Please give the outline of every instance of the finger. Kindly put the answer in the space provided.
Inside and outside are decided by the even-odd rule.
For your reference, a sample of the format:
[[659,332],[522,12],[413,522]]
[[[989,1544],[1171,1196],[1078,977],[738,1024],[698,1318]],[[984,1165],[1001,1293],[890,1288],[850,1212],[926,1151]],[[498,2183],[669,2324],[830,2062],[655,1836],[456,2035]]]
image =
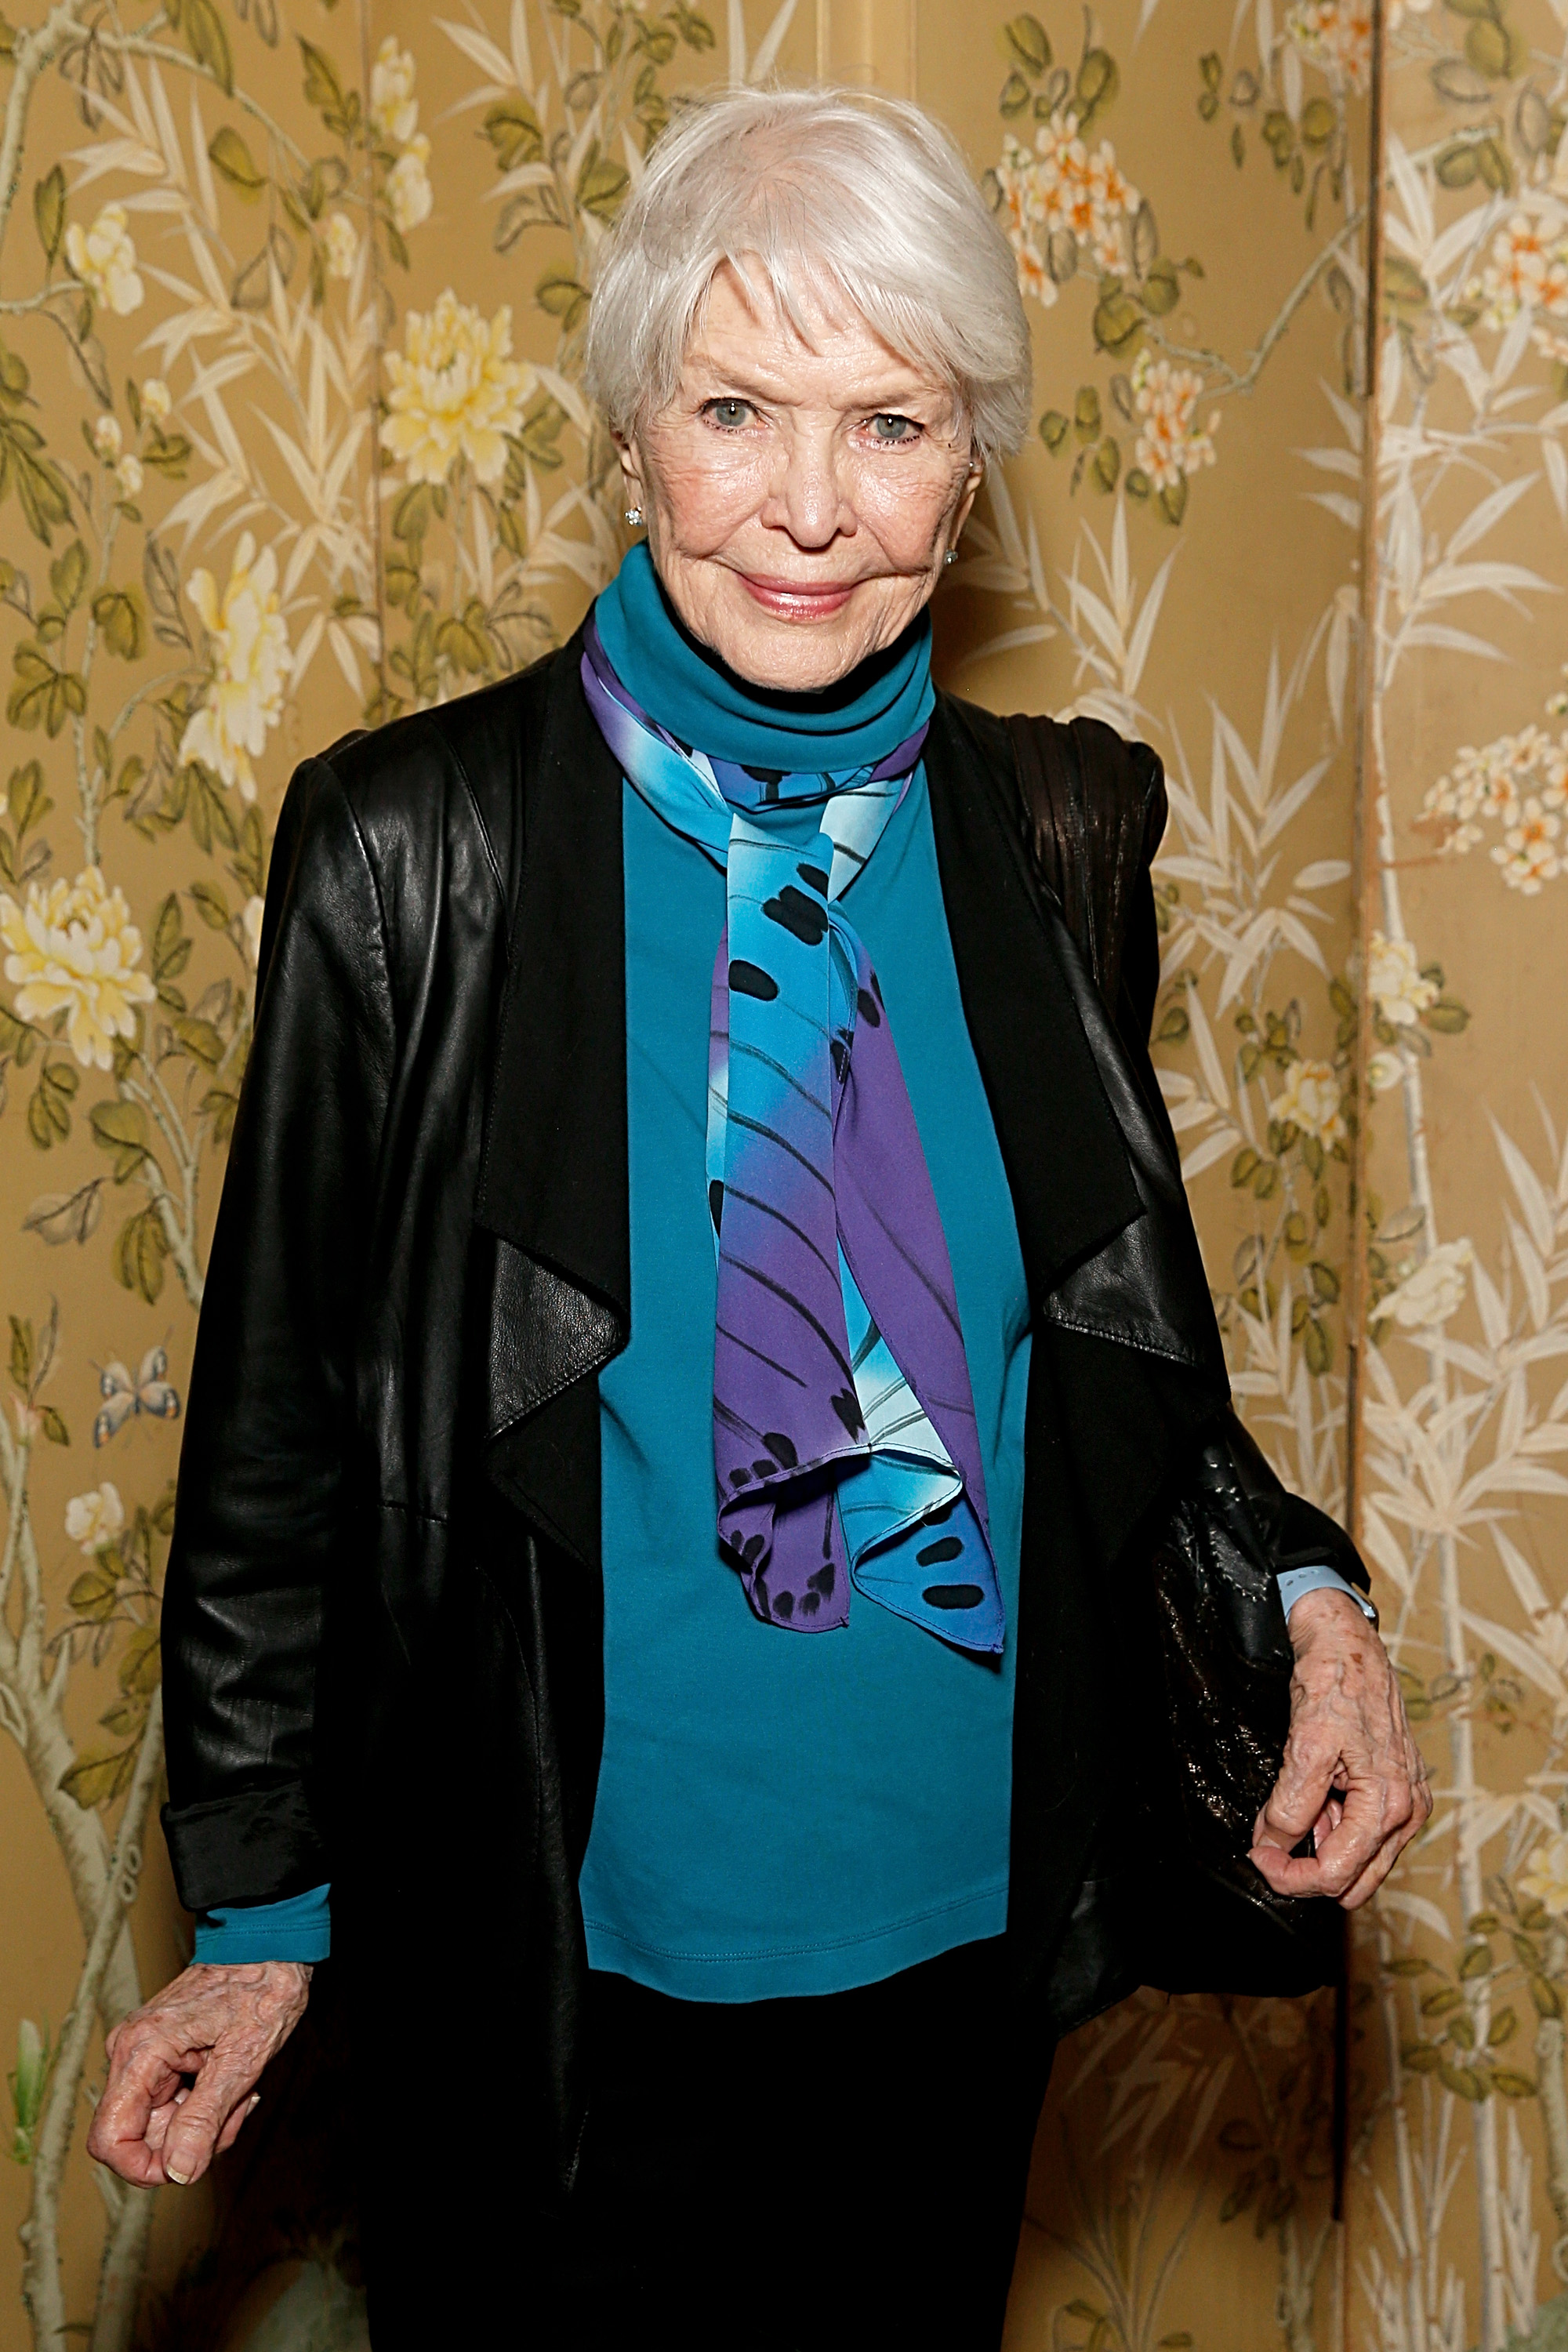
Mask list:
[[89,2143],[92,2156],[119,2172],[121,2152],[136,2168],[123,2175],[141,2181],[148,2177],[135,2150],[143,2147],[148,2124],[154,2110],[171,2102],[179,2086],[182,2069],[168,2044],[151,2037],[136,2045],[121,2039],[119,2063],[111,2063],[109,2079],[96,2108]]
[[260,2092],[254,2092],[233,2111],[220,2136],[215,2153],[225,2153],[233,2146],[246,2122],[260,2102]]
[[259,2068],[249,2050],[236,2050],[220,2038],[199,2069],[194,2087],[171,2125],[162,2153],[163,2173],[174,2185],[184,2186],[199,2178],[212,2161],[219,2137],[234,2109],[252,2091]]
[[1254,1844],[1290,1851],[1313,1828],[1322,1813],[1342,1762],[1338,1740],[1297,1731],[1288,1740],[1279,1775],[1255,1827]]
[[[1408,1781],[1356,1780],[1346,1793],[1342,1817],[1312,1857],[1297,1859],[1271,1849],[1260,1841],[1252,1850],[1252,1860],[1277,1892],[1292,1895],[1326,1895],[1340,1900],[1358,1882],[1370,1863],[1411,1819],[1415,1797]],[[1399,1850],[1396,1843],[1389,1855],[1389,1866]]]

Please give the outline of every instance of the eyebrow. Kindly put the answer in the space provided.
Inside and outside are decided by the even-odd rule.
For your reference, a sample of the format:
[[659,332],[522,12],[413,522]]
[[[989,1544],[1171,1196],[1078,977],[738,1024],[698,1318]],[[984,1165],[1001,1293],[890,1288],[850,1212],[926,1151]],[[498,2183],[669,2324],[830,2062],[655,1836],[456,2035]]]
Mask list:
[[[694,366],[706,366],[714,383],[731,388],[738,396],[769,402],[787,403],[793,397],[793,389],[779,380],[771,384],[764,378],[749,376],[744,371],[721,368],[715,359],[700,350],[690,356]],[[942,388],[911,375],[898,381],[898,387],[884,397],[875,396],[879,387],[874,386],[871,394],[855,400],[850,405],[875,413],[900,409],[922,397],[941,398]],[[704,398],[723,397],[723,393],[710,392]]]

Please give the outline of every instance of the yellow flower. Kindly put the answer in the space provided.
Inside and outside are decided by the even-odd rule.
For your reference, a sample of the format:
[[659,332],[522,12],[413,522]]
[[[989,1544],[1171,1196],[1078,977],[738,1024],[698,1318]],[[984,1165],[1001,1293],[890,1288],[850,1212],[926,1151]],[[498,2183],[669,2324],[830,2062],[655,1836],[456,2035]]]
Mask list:
[[279,723],[290,671],[290,652],[278,593],[276,556],[269,547],[258,557],[253,535],[247,531],[236,548],[229,581],[220,601],[214,577],[203,568],[194,572],[187,588],[206,629],[214,665],[205,701],[189,720],[179,748],[182,761],[199,760],[229,787],[237,783],[247,802],[257,796],[251,761],[264,751],[267,733]]
[[116,1486],[107,1480],[99,1487],[70,1498],[66,1510],[66,1532],[84,1553],[94,1554],[108,1549],[123,1528],[125,1521],[123,1507]]
[[433,194],[427,174],[430,147],[428,139],[422,133],[416,135],[399,157],[387,177],[387,195],[394,226],[404,236],[428,217],[433,206]]
[[403,148],[415,135],[419,107],[413,96],[416,67],[412,52],[400,50],[395,35],[384,37],[372,69],[370,114],[373,126],[389,143]]
[[48,887],[30,885],[25,909],[0,893],[0,938],[8,950],[5,976],[18,986],[15,1012],[23,1022],[44,1024],[67,1012],[68,1042],[79,1064],[110,1067],[114,1038],[131,1038],[135,1029],[134,1005],[152,1002],[156,992],[149,976],[137,971],[142,943],[121,889],[108,890],[100,869],[90,866],[69,885],[61,877]]
[[335,278],[345,279],[352,276],[358,252],[359,240],[353,224],[346,214],[340,210],[332,213],[327,220],[323,233],[323,242],[326,251],[328,275]]
[[1343,1140],[1347,1131],[1341,1112],[1341,1087],[1331,1064],[1302,1057],[1289,1066],[1282,1093],[1269,1104],[1269,1118],[1281,1125],[1291,1124],[1329,1149]]
[[1540,1902],[1550,1915],[1560,1917],[1568,1915],[1568,1836],[1559,1834],[1540,1842],[1531,1853],[1528,1866],[1519,1881],[1519,1891],[1528,1898]]
[[404,463],[409,482],[442,482],[458,457],[465,457],[481,484],[498,480],[506,463],[505,436],[517,430],[535,380],[532,367],[511,360],[510,308],[504,304],[488,323],[475,308],[460,304],[448,288],[427,315],[410,310],[405,320],[405,352],[387,354],[386,364],[392,385],[381,434],[384,446]]
[[90,229],[84,232],[79,224],[72,222],[66,230],[65,251],[69,267],[95,298],[118,315],[125,315],[141,307],[145,292],[136,267],[137,256],[129,230],[127,210],[120,204],[111,204],[101,210]]

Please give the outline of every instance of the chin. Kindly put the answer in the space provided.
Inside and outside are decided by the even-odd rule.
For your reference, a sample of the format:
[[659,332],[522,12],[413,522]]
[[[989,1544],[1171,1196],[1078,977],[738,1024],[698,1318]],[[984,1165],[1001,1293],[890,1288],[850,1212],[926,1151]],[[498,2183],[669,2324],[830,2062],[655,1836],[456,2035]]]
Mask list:
[[879,646],[879,640],[860,627],[848,632],[822,624],[778,622],[760,628],[754,625],[726,633],[715,649],[735,675],[758,687],[775,691],[811,693],[824,690],[840,682]]

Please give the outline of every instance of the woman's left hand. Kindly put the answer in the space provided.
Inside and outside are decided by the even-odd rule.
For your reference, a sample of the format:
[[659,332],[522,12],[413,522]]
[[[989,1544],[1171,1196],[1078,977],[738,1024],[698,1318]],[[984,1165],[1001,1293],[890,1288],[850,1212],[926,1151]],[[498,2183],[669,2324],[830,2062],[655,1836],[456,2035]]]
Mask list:
[[[1257,1822],[1250,1858],[1278,1893],[1294,1896],[1330,1895],[1352,1911],[1368,1900],[1430,1817],[1433,1802],[1423,1759],[1413,1739],[1393,1665],[1376,1631],[1347,1593],[1327,1588],[1304,1594],[1289,1613],[1289,1632],[1295,1654],[1289,1736],[1279,1780]],[[1310,1830],[1315,1833],[1316,1852],[1312,1858],[1290,1857]]]

